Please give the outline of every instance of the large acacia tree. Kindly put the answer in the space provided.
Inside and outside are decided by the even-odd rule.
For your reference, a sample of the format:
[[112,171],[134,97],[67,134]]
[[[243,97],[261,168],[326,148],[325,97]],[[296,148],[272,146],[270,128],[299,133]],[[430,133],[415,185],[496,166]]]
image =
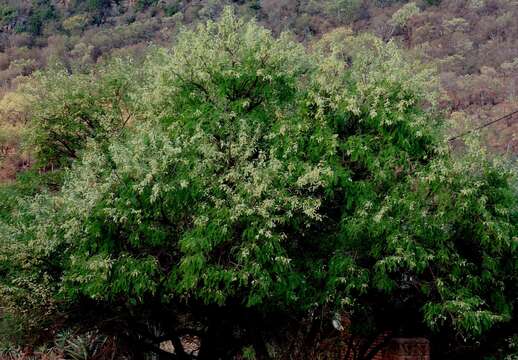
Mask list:
[[[255,23],[241,21],[227,10],[220,20],[181,33],[173,49],[155,51],[142,69],[148,81],[135,85],[132,108],[139,120],[110,140],[101,134],[77,143],[76,159],[59,191],[20,200],[20,209],[0,225],[0,289],[3,308],[26,319],[33,330],[55,320],[118,334],[145,351],[161,351],[155,346],[164,339],[173,339],[177,358],[187,358],[178,339],[187,334],[201,337],[200,358],[229,358],[243,352],[262,358],[292,356],[304,346],[308,357],[324,328],[335,327],[366,340],[381,333],[419,335],[441,330],[445,339],[478,339],[493,327],[516,322],[517,246],[517,200],[510,166],[473,153],[455,157],[442,139],[440,122],[434,112],[435,91],[432,71],[403,55],[395,45],[370,36],[353,37],[345,30],[333,32],[308,51],[285,34],[276,38]],[[373,357],[370,346],[358,346],[358,357]]]

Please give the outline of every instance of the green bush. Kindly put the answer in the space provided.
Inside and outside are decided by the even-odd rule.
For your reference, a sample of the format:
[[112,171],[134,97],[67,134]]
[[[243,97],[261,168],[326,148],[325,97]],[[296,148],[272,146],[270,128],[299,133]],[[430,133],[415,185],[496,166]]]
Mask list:
[[67,70],[59,65],[52,67],[47,71],[35,75],[34,82],[27,87],[26,92],[32,100],[31,114],[29,126],[30,130],[27,139],[34,153],[40,161],[41,166],[52,164],[57,167],[68,164],[74,159],[79,157],[81,151],[89,141],[94,140],[99,143],[117,136],[122,133],[125,127],[132,118],[132,92],[139,78],[131,61],[119,59],[97,67],[89,75],[78,72],[70,75]]
[[16,9],[8,5],[0,5],[0,24],[3,26],[10,24],[16,17]]
[[139,11],[141,11],[153,6],[157,5],[158,1],[159,0],[137,0],[136,5],[136,9]]
[[[404,56],[396,46],[369,35],[353,37],[343,30],[324,37],[311,53],[285,34],[276,38],[255,23],[238,20],[228,8],[220,20],[180,33],[173,50],[156,50],[141,69],[145,80],[134,84],[134,76],[115,71],[111,76],[49,77],[48,95],[38,106],[35,141],[44,160],[57,147],[47,135],[57,132],[75,145],[74,160],[60,191],[19,199],[19,209],[0,225],[0,291],[2,306],[13,314],[39,314],[28,321],[33,330],[52,320],[98,328],[103,332],[118,331],[142,351],[155,351],[162,338],[170,339],[182,357],[181,335],[199,334],[201,342],[200,358],[233,358],[245,349],[246,356],[267,357],[269,347],[291,321],[309,322],[314,330],[337,319],[336,313],[346,313],[352,322],[350,330],[369,337],[390,330],[396,334],[442,332],[445,340],[478,340],[496,325],[515,321],[513,310],[516,304],[518,212],[513,170],[478,153],[454,157],[440,136],[441,122],[433,111],[435,81],[431,70]],[[136,120],[120,137],[110,129],[120,127],[119,85],[127,79],[133,86],[127,101]],[[90,135],[88,120],[99,124]],[[305,339],[308,348],[319,340]]]
[[41,0],[34,3],[26,23],[22,28],[19,28],[19,31],[24,31],[28,32],[34,36],[38,36],[42,34],[43,29],[46,24],[51,21],[56,19],[58,15],[55,8],[50,0]]

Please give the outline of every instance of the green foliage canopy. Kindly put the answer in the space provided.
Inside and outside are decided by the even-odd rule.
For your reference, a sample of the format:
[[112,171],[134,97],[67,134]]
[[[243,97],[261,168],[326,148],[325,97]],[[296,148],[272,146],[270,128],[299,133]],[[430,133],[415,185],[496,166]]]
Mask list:
[[57,166],[70,163],[70,161],[79,157],[81,151],[89,141],[103,143],[118,136],[129,122],[133,121],[134,89],[140,79],[135,64],[129,59],[116,59],[105,64],[97,66],[93,71],[87,74],[77,71],[72,74],[64,67],[58,64],[52,66],[48,71],[35,74],[34,81],[24,85],[20,92],[24,93],[30,104],[30,132],[28,141],[33,151],[43,165],[51,163]]
[[[517,204],[512,172],[505,165],[477,156],[454,158],[440,139],[440,123],[433,113],[433,72],[405,56],[393,44],[368,35],[356,38],[343,31],[329,34],[310,52],[284,34],[276,38],[255,23],[239,20],[227,9],[221,20],[182,32],[173,50],[157,50],[142,69],[148,81],[133,84],[132,108],[139,121],[113,139],[111,125],[98,127],[96,136],[81,142],[82,155],[72,166],[60,191],[27,199],[0,228],[0,292],[5,307],[17,312],[44,306],[46,312],[76,305],[86,298],[98,303],[131,307],[157,302],[168,305],[186,303],[253,308],[266,312],[276,310],[302,316],[318,309],[348,312],[352,318],[381,307],[389,314],[410,314],[414,328],[423,321],[433,329],[451,330],[466,337],[479,335],[498,323],[512,321],[517,289]],[[119,104],[112,92],[94,91],[84,98],[82,86],[68,95],[88,119],[110,124],[115,106],[101,104]],[[61,83],[54,86],[43,114],[37,117],[35,132],[41,136],[55,125],[47,120],[64,111],[60,85],[73,80],[63,74]],[[83,130],[82,117],[60,117],[59,129]]]

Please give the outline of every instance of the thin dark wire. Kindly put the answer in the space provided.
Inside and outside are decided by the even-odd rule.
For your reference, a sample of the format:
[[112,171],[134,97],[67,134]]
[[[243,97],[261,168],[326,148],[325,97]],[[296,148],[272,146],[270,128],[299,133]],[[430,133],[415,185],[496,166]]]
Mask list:
[[513,115],[518,114],[518,110],[515,111],[504,116],[488,122],[482,125],[455,136],[448,139],[448,142],[452,141],[465,136],[475,131],[477,131],[500,121],[507,119],[512,118]]

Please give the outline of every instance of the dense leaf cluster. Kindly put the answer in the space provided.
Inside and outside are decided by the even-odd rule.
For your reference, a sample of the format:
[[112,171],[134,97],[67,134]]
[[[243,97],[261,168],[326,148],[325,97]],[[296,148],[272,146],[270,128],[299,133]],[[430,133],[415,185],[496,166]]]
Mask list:
[[[0,294],[5,310],[26,317],[34,328],[88,304],[111,309],[118,319],[138,319],[140,309],[193,316],[202,322],[185,333],[208,329],[201,344],[214,345],[205,337],[217,330],[206,309],[229,309],[239,315],[248,308],[264,318],[275,312],[299,319],[330,320],[336,312],[347,313],[355,329],[371,319],[372,331],[426,332],[423,326],[474,339],[498,324],[516,322],[518,211],[514,175],[507,165],[475,155],[454,157],[441,139],[439,122],[434,114],[434,80],[430,70],[402,55],[395,45],[369,35],[354,38],[346,31],[331,32],[309,52],[285,34],[277,38],[253,22],[243,22],[227,10],[221,20],[182,33],[172,50],[156,50],[139,70],[127,69],[133,76],[121,76],[121,63],[93,77],[56,74],[41,81],[51,90],[33,120],[34,143],[43,155],[75,159],[60,191],[19,199],[19,208],[0,223]],[[173,334],[179,331],[172,318],[156,320]],[[67,152],[62,140],[74,145],[74,154]],[[133,120],[128,128],[121,127],[128,115]],[[220,328],[230,338],[237,332]],[[93,319],[79,317],[79,321],[88,323]]]

